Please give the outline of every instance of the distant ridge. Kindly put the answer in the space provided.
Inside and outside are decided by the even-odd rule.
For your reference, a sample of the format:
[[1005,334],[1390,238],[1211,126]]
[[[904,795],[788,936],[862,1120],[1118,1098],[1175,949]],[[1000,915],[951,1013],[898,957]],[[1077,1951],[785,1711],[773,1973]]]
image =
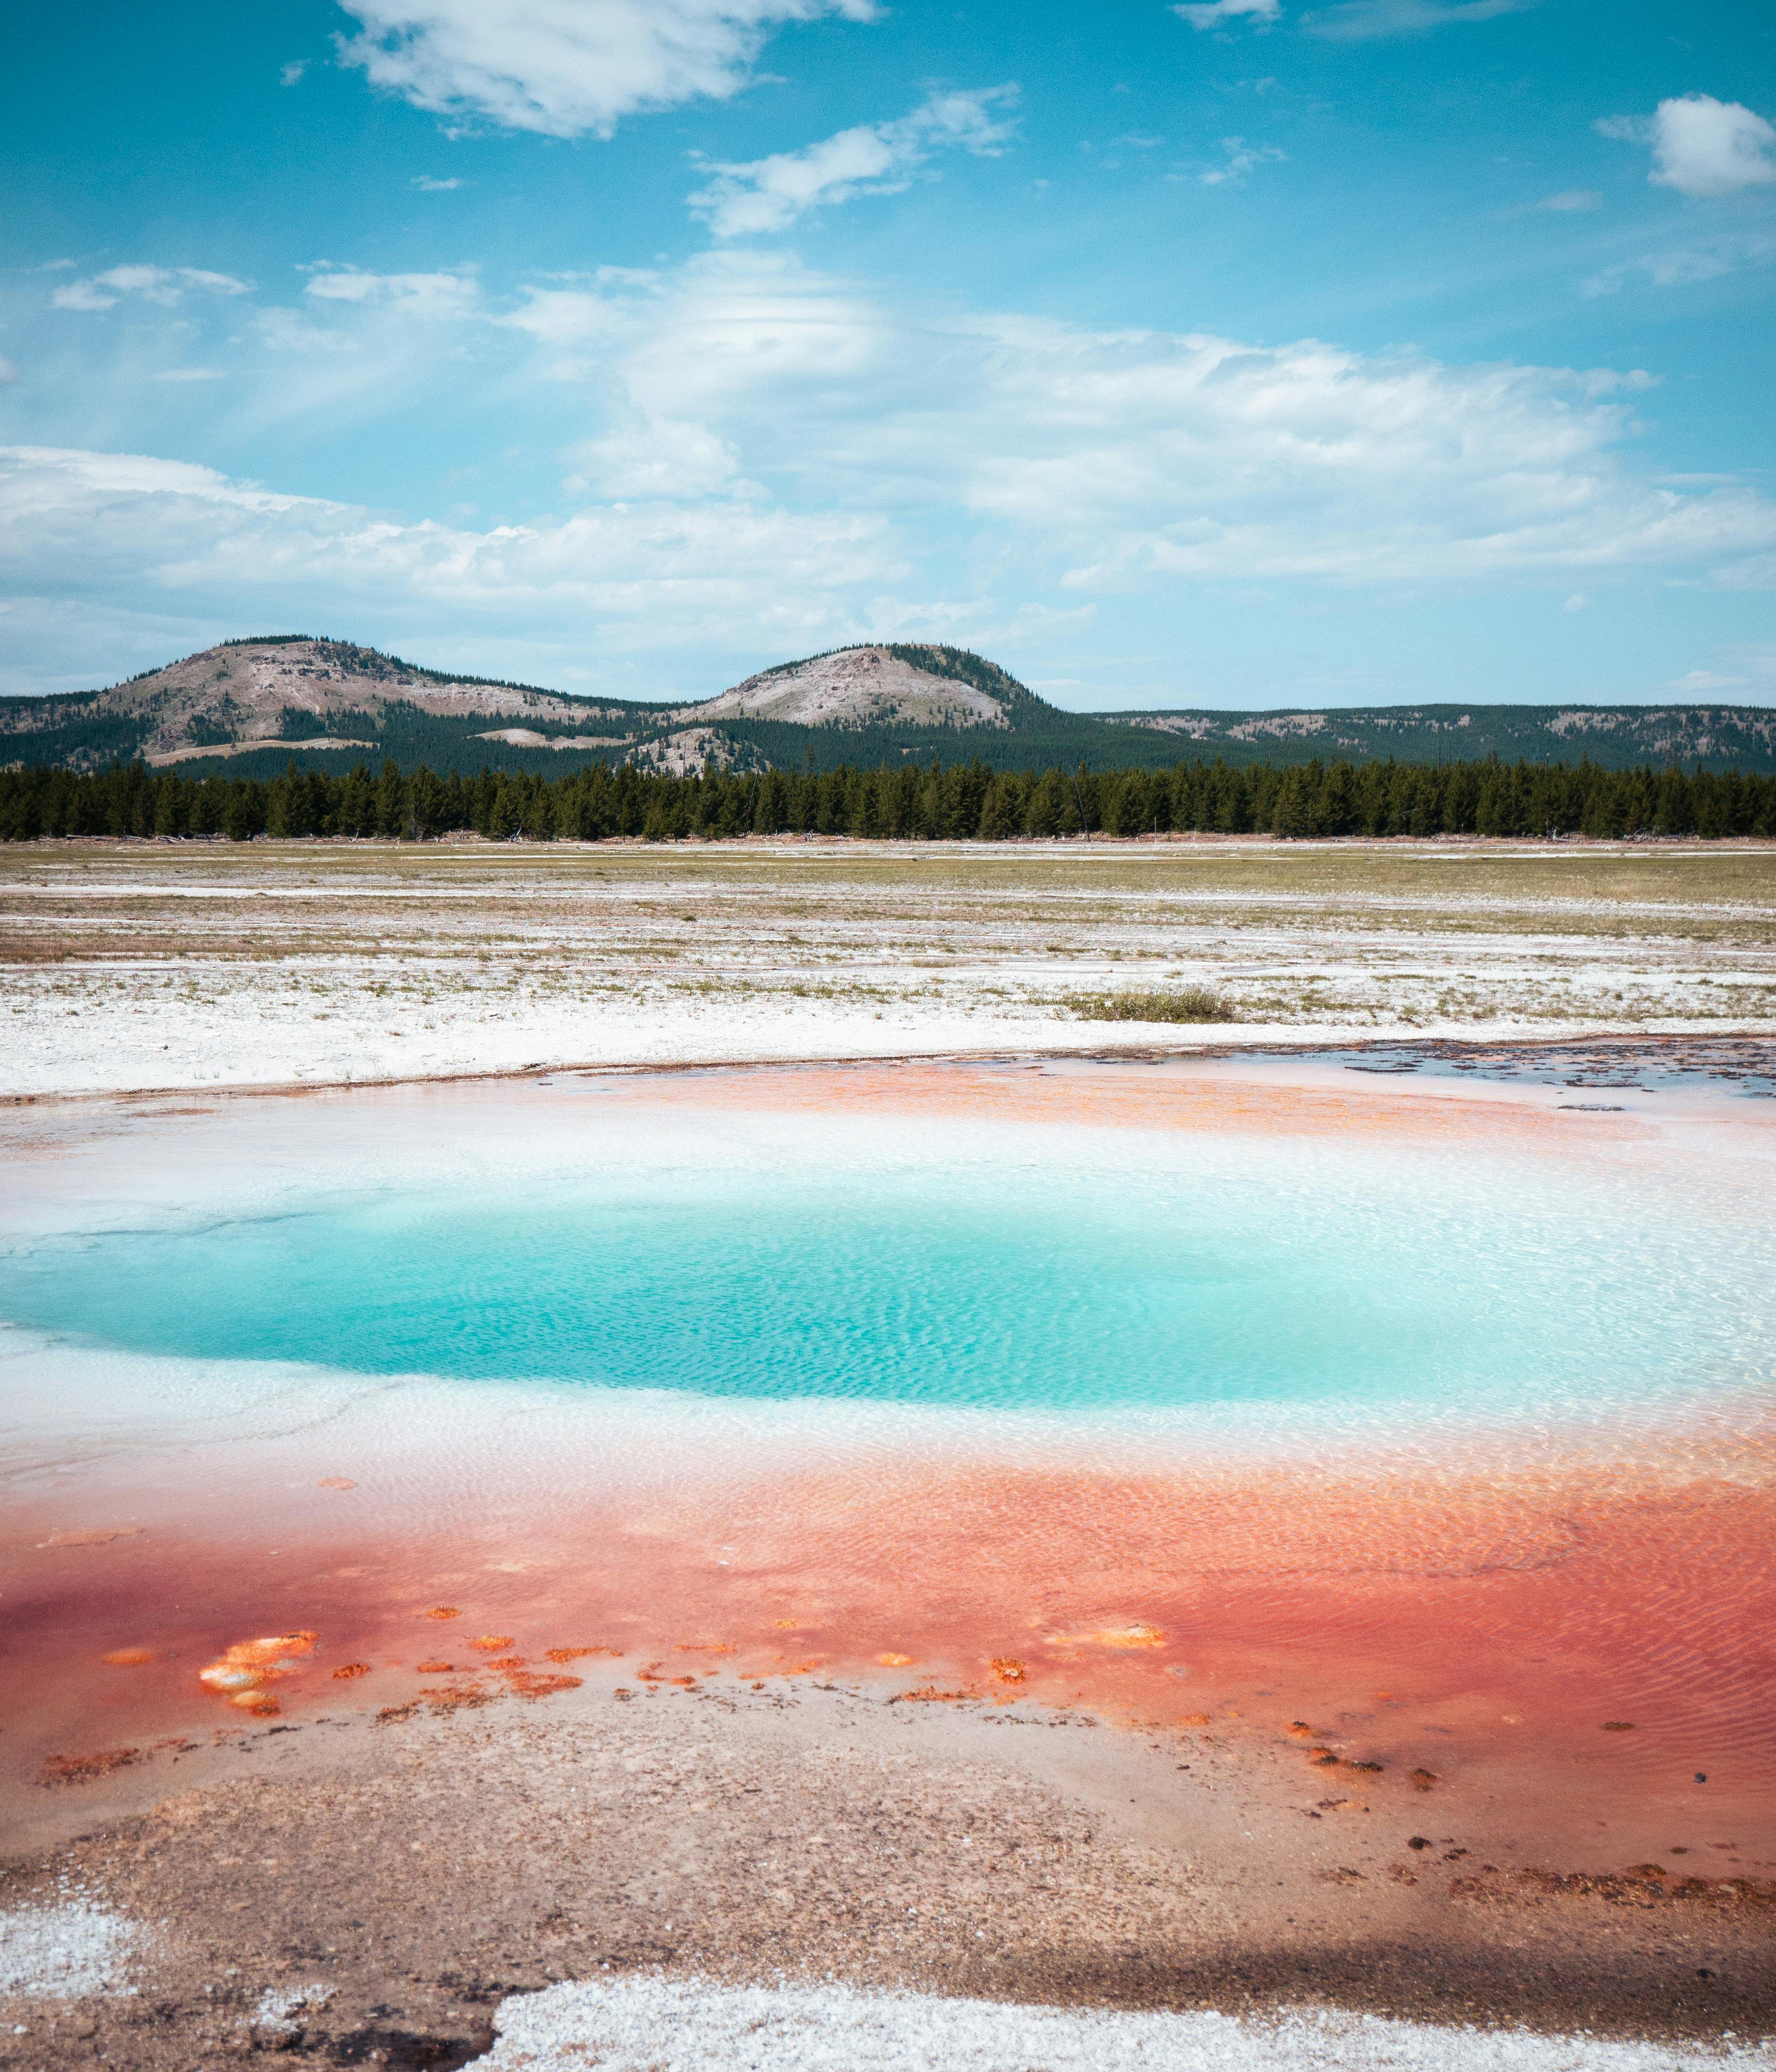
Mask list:
[[980,760],[995,769],[1156,767],[1200,757],[1231,763],[1501,759],[1776,772],[1776,709],[1746,705],[1427,705],[1245,712],[1188,708],[1080,714],[1054,707],[988,658],[945,643],[865,643],[772,665],[713,697],[683,704],[587,697],[428,668],[342,639],[279,634],[235,639],[104,690],[0,701],[0,763],[97,769],[117,758],[264,778],[288,763],[332,769],[386,758],[409,768],[566,771],[594,760],[679,775],[714,761],[737,771]]

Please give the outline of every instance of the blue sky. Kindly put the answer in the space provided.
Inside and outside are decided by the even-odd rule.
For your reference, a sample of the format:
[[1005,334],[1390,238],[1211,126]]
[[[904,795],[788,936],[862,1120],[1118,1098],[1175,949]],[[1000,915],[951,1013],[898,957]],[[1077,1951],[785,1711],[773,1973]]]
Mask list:
[[324,630],[446,667],[637,697],[705,694],[769,662],[860,639],[944,639],[980,649],[1063,705],[1314,705],[1428,699],[1776,701],[1776,14],[1764,0],[1211,0],[890,5],[871,0],[290,0],[252,9],[18,10],[1,35],[0,690],[94,686],[237,632]]

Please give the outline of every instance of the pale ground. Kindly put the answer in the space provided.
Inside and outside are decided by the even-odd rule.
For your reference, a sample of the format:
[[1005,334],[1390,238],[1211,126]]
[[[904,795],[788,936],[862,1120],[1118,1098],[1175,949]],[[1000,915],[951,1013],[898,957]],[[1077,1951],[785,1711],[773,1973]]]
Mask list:
[[[0,1092],[14,1095],[421,1077],[544,1067],[1069,1049],[1424,1034],[1490,1038],[1614,1032],[1776,1033],[1776,845],[1404,843],[1319,845],[1249,841],[948,846],[782,841],[723,845],[51,843],[0,849]],[[1210,985],[1237,1016],[1237,1029],[1082,1021],[1069,994]]]

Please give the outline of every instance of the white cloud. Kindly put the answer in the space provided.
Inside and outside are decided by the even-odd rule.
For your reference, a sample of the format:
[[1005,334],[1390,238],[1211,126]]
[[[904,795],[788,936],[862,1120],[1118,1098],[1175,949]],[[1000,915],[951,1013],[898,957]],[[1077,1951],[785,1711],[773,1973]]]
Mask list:
[[1343,0],[1343,3],[1302,17],[1303,26],[1314,34],[1333,39],[1353,40],[1421,33],[1449,24],[1486,21],[1535,6],[1539,0]]
[[[271,357],[265,378],[252,395],[241,392],[242,421],[258,426],[303,417],[327,423],[331,432],[435,376],[442,363],[463,356],[462,326],[487,314],[478,281],[469,271],[380,274],[328,264],[310,269],[302,307],[273,306],[253,311],[250,334]],[[441,330],[450,340],[441,348]]]
[[458,191],[464,184],[460,178],[438,178],[425,175],[415,175],[409,183],[413,191],[430,193],[438,193]]
[[69,283],[54,290],[51,306],[61,309],[99,312],[113,308],[122,298],[134,295],[163,307],[175,306],[188,292],[232,296],[250,293],[250,285],[226,274],[187,267],[168,269],[149,265],[125,265]]
[[17,382],[21,379],[21,371],[15,363],[3,355],[0,355],[0,384],[7,384]]
[[1589,607],[1592,599],[1585,594],[1581,592],[1575,592],[1567,598],[1561,608],[1564,613],[1572,614],[1583,610]]
[[1649,179],[1693,198],[1710,198],[1735,193],[1749,187],[1776,183],[1776,126],[1740,103],[1725,103],[1702,93],[1661,101],[1651,123],[1655,165]]
[[1187,0],[1187,3],[1174,6],[1173,12],[1200,31],[1226,27],[1244,18],[1260,25],[1273,23],[1281,16],[1281,0]]
[[1016,87],[1008,85],[980,91],[935,92],[920,107],[899,120],[849,129],[814,145],[746,163],[715,163],[709,184],[689,197],[689,206],[723,239],[780,231],[809,210],[867,195],[901,192],[936,150],[959,146],[976,155],[996,155],[1005,149],[1015,130],[1015,119],[994,111],[1008,109],[1017,100]]
[[632,319],[625,298],[643,294],[655,285],[654,275],[608,270],[596,276],[594,286],[528,286],[520,307],[494,318],[495,323],[529,336],[548,355],[537,371],[553,381],[596,380],[599,376],[606,350],[628,331]]
[[1670,248],[1607,267],[1581,283],[1583,292],[1593,296],[1616,293],[1636,277],[1644,277],[1652,286],[1661,288],[1688,286],[1717,278],[1776,260],[1776,232],[1729,232],[1699,243]]
[[298,60],[286,63],[280,69],[280,83],[286,88],[294,86],[299,83],[307,70],[309,61],[306,60]]
[[206,368],[185,368],[159,371],[153,377],[156,381],[171,384],[183,384],[204,382],[226,378],[225,370]]
[[[14,448],[0,470],[0,590],[225,617],[303,615],[316,623],[531,629],[583,655],[598,642],[628,652],[822,646],[902,622],[903,600],[955,596],[960,569],[989,599],[964,607],[1003,625],[1007,610],[1080,607],[1116,590],[1166,601],[1231,582],[1386,592],[1442,585],[1580,596],[1621,574],[1736,590],[1776,586],[1776,501],[1742,483],[1660,479],[1636,456],[1634,410],[1652,385],[1643,375],[1511,364],[1450,365],[1411,352],[1370,356],[1312,339],[1258,347],[1205,333],[1096,330],[1014,314],[968,314],[821,273],[779,252],[712,252],[679,269],[541,282],[507,309],[461,273],[378,275],[320,268],[298,310],[260,311],[249,337],[282,348],[230,359],[229,423],[238,434],[277,417],[338,427],[398,393],[448,426],[467,397],[534,391],[545,376],[565,475],[555,514],[498,527],[446,507],[462,488],[441,489],[437,522],[411,524],[152,458]],[[511,509],[512,491],[491,482],[471,493],[488,510]],[[438,467],[467,457],[446,440]]]
[[1559,213],[1593,212],[1601,206],[1603,198],[1601,191],[1585,190],[1568,190],[1547,196],[1533,205],[1537,211]]
[[479,314],[482,306],[480,289],[474,275],[467,271],[378,274],[350,268],[328,269],[314,272],[306,283],[305,294],[318,301],[356,305],[376,305],[423,319],[458,319]]
[[0,478],[6,484],[4,519],[8,526],[51,520],[60,512],[80,508],[101,508],[109,499],[165,495],[197,504],[220,504],[258,514],[282,513],[306,507],[319,511],[339,508],[314,500],[267,491],[257,484],[233,482],[208,467],[154,457],[20,446],[0,447]]
[[1675,691],[1692,694],[1744,687],[1750,680],[1745,676],[1696,669],[1689,672],[1672,681],[1668,687]]
[[894,579],[905,568],[886,523],[874,516],[824,513],[814,517],[742,506],[598,508],[534,526],[500,525],[481,532],[438,523],[399,524],[359,508],[312,498],[275,495],[203,467],[146,456],[11,446],[0,449],[0,565],[14,590],[54,596],[78,585],[109,602],[130,590],[236,618],[257,610],[420,610],[533,622],[540,611],[559,630],[599,628],[619,645],[668,646],[705,632],[730,639],[737,629],[767,644],[848,622],[849,597]]
[[249,335],[261,349],[252,380],[243,376],[230,395],[236,434],[249,438],[277,424],[308,423],[336,438],[351,423],[372,421],[383,411],[424,395],[446,422],[481,364],[509,358],[487,322],[489,306],[475,273],[468,270],[378,274],[330,263],[310,266],[299,306],[263,307],[253,312]]
[[534,334],[549,366],[615,402],[622,434],[602,464],[636,470],[657,427],[663,471],[699,452],[825,508],[917,511],[926,532],[967,524],[1009,553],[1019,536],[1079,586],[1279,576],[1384,584],[1642,566],[1740,581],[1776,546],[1776,502],[1742,486],[1662,484],[1635,469],[1626,450],[1646,376],[1504,364],[1453,368],[1415,354],[1371,357],[1311,340],[1260,348],[1195,333],[1099,332],[1018,315],[952,317],[888,302],[772,253],[708,254],[673,275],[541,295],[507,323]]
[[563,486],[572,493],[592,490],[612,500],[695,500],[732,488],[738,472],[738,455],[734,446],[703,426],[668,417],[638,417],[602,438],[579,443],[563,456],[575,470]]
[[1211,186],[1240,181],[1253,169],[1264,163],[1285,161],[1287,154],[1276,147],[1248,146],[1242,137],[1227,137],[1221,141],[1227,157],[1221,165],[1204,170],[1196,176],[1200,183]]
[[1716,590],[1733,592],[1776,590],[1776,552],[1737,561],[1708,571],[1708,586]]
[[253,332],[272,352],[281,355],[304,356],[354,352],[360,350],[360,340],[335,326],[319,325],[304,311],[275,306],[254,313]]
[[698,99],[726,99],[742,88],[770,31],[781,24],[836,16],[857,22],[874,17],[874,0],[341,0],[346,11],[363,25],[360,35],[339,41],[342,61],[363,68],[372,81],[421,108],[458,119],[481,118],[505,128],[565,137],[588,134],[608,137],[621,117]]

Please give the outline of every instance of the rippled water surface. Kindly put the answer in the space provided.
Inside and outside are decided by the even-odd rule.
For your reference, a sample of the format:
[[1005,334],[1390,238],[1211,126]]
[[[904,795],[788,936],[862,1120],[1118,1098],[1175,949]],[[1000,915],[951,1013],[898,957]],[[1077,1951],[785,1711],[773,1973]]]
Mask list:
[[1686,1223],[1606,1174],[1581,1178],[1531,1162],[1351,1144],[1334,1149],[1279,1139],[1131,1140],[1111,1152],[1089,1132],[983,1133],[960,1145],[928,1137],[886,1153],[879,1133],[811,1138],[806,1156],[746,1159],[715,1138],[705,1162],[676,1142],[652,1166],[627,1139],[610,1170],[594,1155],[531,1182],[520,1170],[423,1191],[353,1192],[277,1213],[18,1243],[0,1262],[0,1314],[114,1347],[220,1359],[313,1361],[364,1373],[536,1379],[774,1398],[809,1396],[1045,1411],[1236,1404],[1477,1408],[1523,1417],[1557,1414],[1628,1395],[1704,1390],[1767,1375],[1776,1334],[1769,1246],[1754,1231]]

